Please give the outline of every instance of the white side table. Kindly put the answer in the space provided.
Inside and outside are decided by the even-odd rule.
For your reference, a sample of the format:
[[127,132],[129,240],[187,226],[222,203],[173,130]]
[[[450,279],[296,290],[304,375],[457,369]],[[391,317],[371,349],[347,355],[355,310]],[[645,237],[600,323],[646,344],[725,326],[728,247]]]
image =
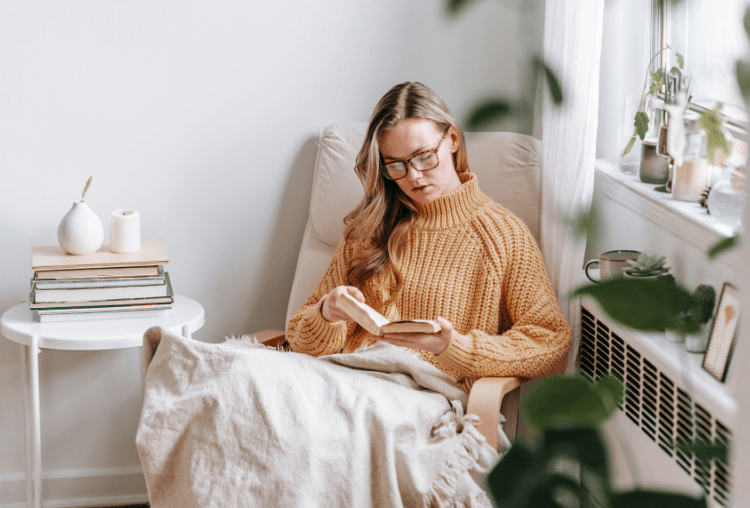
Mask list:
[[[7,338],[24,346],[22,360],[26,461],[26,487],[27,507],[31,507],[32,501],[36,508],[42,508],[41,483],[41,433],[38,356],[41,349],[76,350],[101,350],[125,348],[142,346],[143,333],[152,326],[160,326],[189,338],[193,332],[201,328],[205,322],[204,309],[199,303],[184,296],[175,295],[172,309],[168,316],[50,323],[40,323],[34,319],[34,313],[29,308],[28,302],[19,304],[5,312],[0,319],[0,333]],[[33,493],[31,482],[33,477]]]

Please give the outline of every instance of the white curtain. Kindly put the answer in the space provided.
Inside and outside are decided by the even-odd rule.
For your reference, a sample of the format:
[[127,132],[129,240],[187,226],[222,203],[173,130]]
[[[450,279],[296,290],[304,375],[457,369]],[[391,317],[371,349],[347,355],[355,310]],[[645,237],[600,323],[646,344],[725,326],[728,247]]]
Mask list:
[[567,294],[580,284],[580,273],[583,263],[586,239],[574,236],[567,220],[590,210],[593,187],[598,115],[599,77],[604,0],[546,0],[544,31],[544,60],[560,79],[564,97],[562,105],[554,105],[549,93],[545,93],[542,114],[542,143],[543,147],[541,248],[550,277],[564,314],[573,329],[573,342],[569,355],[568,370],[573,369],[580,339],[580,304],[578,300],[568,300]]

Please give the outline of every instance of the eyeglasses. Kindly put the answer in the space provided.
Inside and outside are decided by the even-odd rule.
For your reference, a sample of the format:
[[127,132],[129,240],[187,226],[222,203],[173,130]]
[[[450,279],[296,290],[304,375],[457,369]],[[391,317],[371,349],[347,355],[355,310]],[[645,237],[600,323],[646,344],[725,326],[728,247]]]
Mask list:
[[435,148],[427,151],[424,151],[412,157],[407,160],[395,161],[384,164],[385,170],[382,175],[391,180],[397,180],[406,176],[408,172],[407,164],[409,164],[418,171],[429,171],[439,166],[438,151],[442,143],[446,136],[448,131],[446,130]]

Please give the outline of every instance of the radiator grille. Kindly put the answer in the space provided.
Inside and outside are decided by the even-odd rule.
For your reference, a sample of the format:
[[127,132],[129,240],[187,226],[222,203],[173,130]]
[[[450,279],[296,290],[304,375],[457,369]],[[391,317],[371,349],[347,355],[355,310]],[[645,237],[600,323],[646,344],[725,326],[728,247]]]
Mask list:
[[720,505],[729,507],[731,503],[731,470],[728,464],[718,460],[708,463],[696,457],[693,453],[687,454],[676,448],[678,442],[696,440],[707,443],[716,440],[731,446],[732,433],[724,424],[712,416],[704,407],[692,400],[691,396],[665,375],[636,349],[615,333],[602,321],[583,308],[582,313],[582,335],[580,347],[580,371],[592,381],[597,381],[606,374],[613,373],[623,381],[627,389],[621,409],[630,421],[637,426],[701,486],[708,497],[713,497]]

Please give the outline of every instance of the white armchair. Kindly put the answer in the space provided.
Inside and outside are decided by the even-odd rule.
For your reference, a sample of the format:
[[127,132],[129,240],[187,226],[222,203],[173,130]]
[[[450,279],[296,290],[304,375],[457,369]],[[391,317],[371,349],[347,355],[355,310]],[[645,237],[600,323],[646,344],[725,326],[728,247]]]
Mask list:
[[[333,256],[336,247],[343,236],[344,226],[343,219],[363,198],[362,185],[353,170],[357,153],[363,142],[367,127],[365,123],[338,123],[321,129],[315,166],[309,219],[305,230],[287,310],[287,321],[303,304],[322,277]],[[484,193],[513,212],[525,222],[534,237],[539,241],[540,213],[541,143],[535,138],[521,134],[492,132],[494,133],[465,133],[471,171],[477,175],[479,186]],[[519,387],[526,380],[514,377],[480,378],[471,390],[467,412],[479,415],[481,423],[477,427],[490,445],[497,449],[498,444],[497,433],[498,416],[501,412],[506,419],[503,429],[510,440],[515,437],[519,414]],[[271,345],[284,343],[284,332],[276,330],[265,330],[256,334],[261,342]]]

